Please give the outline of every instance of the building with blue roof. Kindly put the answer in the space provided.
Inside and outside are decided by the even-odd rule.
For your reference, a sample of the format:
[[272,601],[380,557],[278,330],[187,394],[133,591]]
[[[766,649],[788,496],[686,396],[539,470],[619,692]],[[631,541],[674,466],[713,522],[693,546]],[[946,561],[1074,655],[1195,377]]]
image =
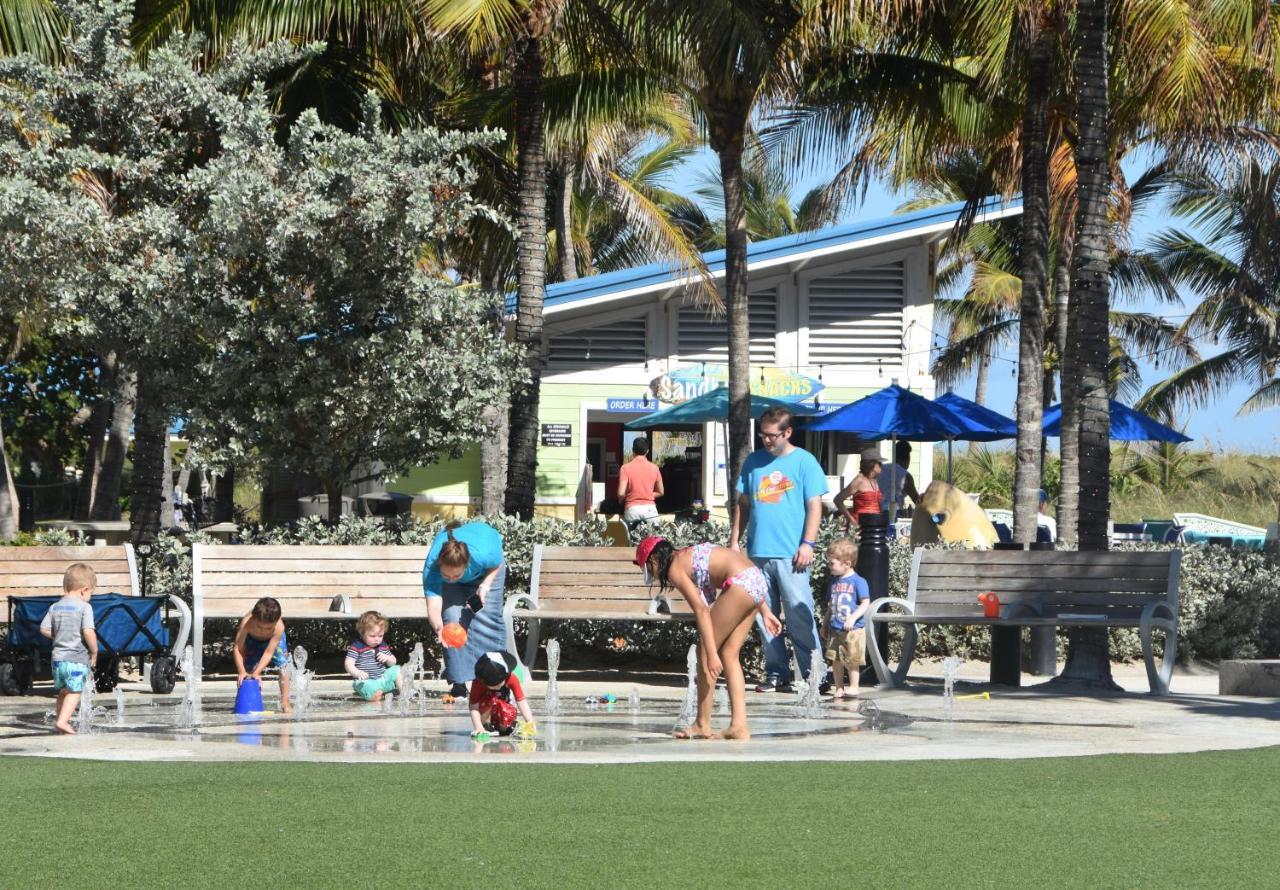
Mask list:
[[[895,381],[931,397],[935,391],[929,368],[933,336],[933,305],[938,244],[959,220],[964,205],[955,204],[753,243],[748,252],[752,389],[759,394],[828,407],[847,403]],[[622,429],[625,422],[725,384],[728,358],[726,319],[707,312],[707,281],[693,271],[666,264],[652,264],[547,286],[544,310],[546,365],[541,389],[538,512],[567,519],[583,516],[614,494],[619,470],[636,434]],[[726,503],[724,426],[708,424],[648,432],[669,493],[659,508],[674,512],[698,500],[713,506]],[[387,482],[388,490],[414,496],[414,513],[465,515],[480,502],[479,447],[460,460],[419,469]],[[807,438],[801,432],[795,440],[818,456],[834,483],[856,471],[856,456],[864,445],[841,433]],[[978,208],[976,223],[1019,214],[1021,202],[992,198]],[[703,255],[710,284],[723,287],[724,251]],[[931,478],[931,449],[917,449],[913,469],[919,481]]]

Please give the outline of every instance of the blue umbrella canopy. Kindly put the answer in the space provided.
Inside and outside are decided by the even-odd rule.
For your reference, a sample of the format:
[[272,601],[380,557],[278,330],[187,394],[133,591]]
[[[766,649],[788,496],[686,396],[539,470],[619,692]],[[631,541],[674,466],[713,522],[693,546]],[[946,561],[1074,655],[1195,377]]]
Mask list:
[[[1191,442],[1191,438],[1137,410],[1111,399],[1110,404],[1110,439],[1114,441],[1151,441],[1181,443]],[[1046,436],[1059,437],[1062,409],[1061,405],[1056,405],[1045,410],[1043,430]]]
[[[695,398],[674,406],[660,410],[625,424],[626,429],[645,429],[674,424],[692,424],[727,421],[729,412],[728,387],[719,387]],[[751,395],[751,416],[757,419],[768,409],[774,407],[785,407],[797,416],[816,414],[818,410],[812,406],[784,401],[757,395]]]
[[1016,421],[973,401],[953,393],[948,393],[935,400],[936,404],[944,405],[965,422],[970,432],[954,438],[968,441],[995,441],[1017,437],[1017,426]]
[[965,421],[950,409],[896,384],[891,385],[822,417],[812,419],[805,424],[807,429],[817,431],[839,431],[853,433],[864,439],[873,440],[896,438],[914,441],[937,441],[952,438],[964,438],[969,428]]

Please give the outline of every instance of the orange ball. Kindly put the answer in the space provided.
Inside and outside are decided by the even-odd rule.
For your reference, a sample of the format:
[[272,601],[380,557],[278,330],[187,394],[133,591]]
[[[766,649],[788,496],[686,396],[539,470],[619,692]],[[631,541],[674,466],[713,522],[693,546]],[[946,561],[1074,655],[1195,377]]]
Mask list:
[[444,646],[450,648],[459,648],[465,645],[467,638],[467,631],[461,624],[455,623],[450,623],[443,626],[441,637]]

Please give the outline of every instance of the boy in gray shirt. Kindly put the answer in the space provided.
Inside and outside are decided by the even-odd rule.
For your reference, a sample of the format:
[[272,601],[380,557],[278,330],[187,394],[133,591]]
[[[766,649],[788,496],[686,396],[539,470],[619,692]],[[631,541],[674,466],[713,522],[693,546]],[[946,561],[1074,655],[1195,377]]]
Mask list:
[[76,734],[70,720],[78,705],[85,682],[92,682],[92,668],[96,663],[98,652],[97,639],[90,599],[96,586],[96,571],[85,563],[75,563],[66,570],[63,581],[64,595],[50,607],[40,625],[41,633],[53,641],[52,662],[53,680],[57,696],[55,731],[59,734]]

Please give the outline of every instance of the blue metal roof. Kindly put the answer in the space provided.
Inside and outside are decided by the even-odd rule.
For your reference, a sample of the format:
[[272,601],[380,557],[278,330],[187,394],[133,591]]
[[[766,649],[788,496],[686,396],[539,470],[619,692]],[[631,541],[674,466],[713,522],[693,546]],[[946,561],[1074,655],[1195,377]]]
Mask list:
[[[953,223],[961,216],[965,203],[959,202],[910,213],[851,223],[753,243],[748,246],[748,265],[771,260],[779,260],[820,249],[855,245],[861,242],[943,223]],[[549,285],[546,289],[544,307],[550,308],[608,295],[612,293],[676,283],[688,275],[688,270],[667,262],[660,262]],[[988,198],[980,204],[977,213],[981,215],[1021,209],[1021,196],[1006,201],[998,197]],[[710,273],[722,273],[725,265],[725,250],[703,253],[703,260]],[[507,298],[507,311],[515,311],[515,294]]]

